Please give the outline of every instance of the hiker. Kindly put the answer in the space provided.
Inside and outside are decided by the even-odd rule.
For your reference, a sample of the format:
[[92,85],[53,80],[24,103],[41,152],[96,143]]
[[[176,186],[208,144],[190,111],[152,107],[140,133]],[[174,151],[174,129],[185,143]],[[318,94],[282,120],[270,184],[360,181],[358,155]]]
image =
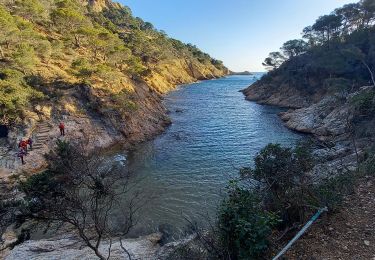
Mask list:
[[24,166],[25,162],[24,159],[25,153],[24,149],[22,147],[19,149],[19,153],[18,151],[17,155],[21,160],[21,161]]
[[59,127],[60,131],[60,135],[63,136],[65,136],[65,127],[63,122],[60,122]]
[[31,137],[29,137],[27,141],[28,146],[29,144],[30,150],[32,150],[32,147],[33,141]]
[[22,148],[24,151],[25,155],[27,155],[27,141],[25,141],[21,139],[19,143],[19,148]]

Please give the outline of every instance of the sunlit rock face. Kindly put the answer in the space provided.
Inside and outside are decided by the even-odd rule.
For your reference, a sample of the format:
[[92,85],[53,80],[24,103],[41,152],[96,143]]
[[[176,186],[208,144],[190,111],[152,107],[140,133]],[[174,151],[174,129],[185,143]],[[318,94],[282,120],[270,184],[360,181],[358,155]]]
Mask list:
[[109,6],[115,7],[121,5],[117,3],[113,3],[112,1],[108,0],[80,0],[81,3],[85,6],[89,5],[92,9],[92,10],[96,12],[100,12],[104,9]]

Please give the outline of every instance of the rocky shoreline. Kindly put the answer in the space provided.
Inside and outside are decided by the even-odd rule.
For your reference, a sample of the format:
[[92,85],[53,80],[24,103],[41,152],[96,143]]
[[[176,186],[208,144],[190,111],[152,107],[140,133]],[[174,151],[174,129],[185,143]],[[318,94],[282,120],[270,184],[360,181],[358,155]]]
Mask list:
[[365,150],[368,145],[368,140],[365,138],[354,139],[350,130],[351,127],[349,123],[353,116],[351,110],[351,101],[352,97],[373,89],[375,87],[362,87],[357,91],[345,97],[337,95],[325,95],[321,96],[319,101],[313,102],[316,97],[305,97],[300,93],[290,88],[286,88],[282,91],[273,93],[270,89],[270,86],[262,86],[257,83],[242,91],[248,100],[263,104],[291,108],[287,111],[278,114],[283,121],[285,126],[290,129],[298,132],[311,135],[315,143],[313,152],[317,161],[316,165],[310,174],[317,179],[322,179],[327,178],[356,169],[358,165],[358,160],[361,159]]
[[[151,97],[145,98],[142,108],[135,115],[128,119],[126,133],[116,126],[119,122],[114,122],[108,117],[99,117],[95,115],[84,114],[79,116],[75,115],[66,115],[61,119],[65,122],[66,137],[61,137],[58,127],[59,119],[51,119],[43,121],[42,135],[44,142],[40,147],[29,152],[25,159],[27,164],[23,165],[17,161],[12,168],[0,168],[2,182],[6,188],[2,191],[7,193],[5,199],[23,196],[15,188],[17,180],[26,178],[31,175],[39,172],[47,166],[44,156],[55,144],[58,139],[65,140],[82,144],[89,150],[99,149],[131,149],[137,144],[149,140],[162,133],[171,123],[168,112],[163,103],[163,95],[152,93]],[[88,249],[81,245],[78,237],[70,231],[49,239],[35,240],[29,240],[16,246],[12,250],[6,249],[1,252],[1,258],[8,259],[29,259],[37,255],[39,259],[49,259],[59,255],[64,251],[68,253],[67,259],[93,259]],[[124,239],[124,243],[130,247],[130,252],[134,257],[142,259],[145,257],[156,256],[160,250],[167,251],[176,246],[179,242],[173,242],[162,248],[159,243],[162,238],[162,234],[157,233],[147,236],[143,236],[136,239]],[[14,129],[9,133],[8,142],[16,146],[17,140],[22,136],[33,135],[38,144],[38,136],[41,124],[34,117],[29,120],[30,127],[24,130]],[[16,242],[20,233],[20,228],[15,229],[12,224],[2,236],[3,248]],[[114,244],[114,256],[121,258],[123,252],[118,244]],[[12,155],[16,150],[12,149],[7,153]],[[193,82],[185,82],[188,84]]]

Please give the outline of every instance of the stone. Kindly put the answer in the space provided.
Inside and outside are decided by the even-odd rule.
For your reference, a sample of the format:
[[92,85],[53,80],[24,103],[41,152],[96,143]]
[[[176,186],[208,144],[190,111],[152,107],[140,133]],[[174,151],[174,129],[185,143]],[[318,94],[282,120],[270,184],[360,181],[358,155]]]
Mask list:
[[[7,260],[34,259],[42,260],[57,259],[65,260],[72,259],[88,260],[97,258],[92,250],[85,246],[80,239],[71,234],[66,234],[59,237],[54,237],[49,239],[33,240],[28,240],[12,249],[4,259]],[[161,234],[158,233],[133,239],[123,239],[123,245],[130,253],[133,259],[157,259],[156,254],[160,248],[160,244],[154,243],[155,239],[161,237]],[[112,238],[111,259],[128,259],[125,253],[121,248],[119,240],[120,239]],[[101,244],[99,251],[106,255],[109,244],[109,241],[104,240]]]

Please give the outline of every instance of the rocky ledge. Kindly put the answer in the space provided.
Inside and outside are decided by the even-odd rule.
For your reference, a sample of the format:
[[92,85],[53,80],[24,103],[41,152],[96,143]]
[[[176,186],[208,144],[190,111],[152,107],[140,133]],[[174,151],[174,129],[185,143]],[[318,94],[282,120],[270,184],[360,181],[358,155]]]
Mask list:
[[256,83],[242,91],[248,100],[255,101],[262,104],[274,105],[291,108],[287,111],[279,114],[286,127],[299,132],[312,135],[317,142],[314,153],[317,163],[311,174],[319,178],[329,177],[350,170],[354,170],[357,166],[357,161],[360,160],[368,144],[368,139],[357,137],[355,141],[352,136],[350,123],[353,117],[352,97],[374,89],[368,86],[361,88],[357,91],[345,97],[338,95],[323,95],[316,102],[317,96],[312,97],[299,92],[300,91],[284,86],[280,86],[276,89],[268,85],[261,85]]
[[[10,251],[3,251],[0,257],[7,260],[17,260],[36,259],[40,260],[55,259],[78,259],[82,260],[95,259],[97,258],[92,250],[85,246],[79,238],[71,234],[68,234],[48,239],[34,240],[28,240],[21,244],[16,246]],[[133,239],[123,239],[123,245],[133,258],[131,259],[155,259],[156,256],[161,247],[159,244],[162,235],[159,233],[149,235]],[[113,239],[112,242],[104,240],[99,249],[105,256],[111,243],[111,259],[127,259],[127,254],[121,247],[119,240]]]
[[263,84],[256,82],[247,88],[242,91],[248,101],[255,101],[260,104],[273,105],[282,107],[293,108],[300,108],[308,106],[312,103],[311,99],[307,96],[303,95],[300,91],[294,88],[291,88],[286,85],[282,85],[277,88],[271,85]]

